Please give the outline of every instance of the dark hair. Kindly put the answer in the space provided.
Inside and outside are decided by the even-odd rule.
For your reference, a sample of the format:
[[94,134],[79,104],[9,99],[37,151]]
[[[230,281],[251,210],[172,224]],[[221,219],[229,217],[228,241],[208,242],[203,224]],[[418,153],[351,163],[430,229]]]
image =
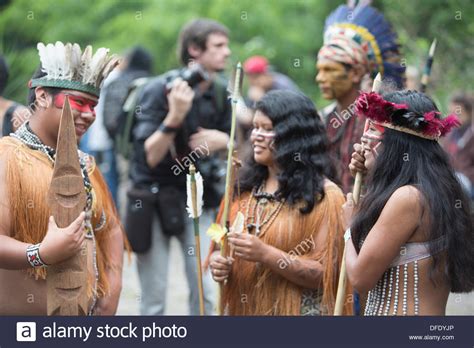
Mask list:
[[[471,291],[474,287],[474,267],[472,253],[474,249],[472,234],[472,224],[470,213],[469,202],[449,163],[448,157],[437,141],[426,139],[409,134],[386,128],[382,141],[383,146],[367,179],[367,193],[361,201],[351,227],[355,249],[359,252],[362,242],[378,219],[387,201],[396,190],[402,186],[411,185],[417,188],[422,194],[422,211],[429,213],[429,230],[430,252],[433,258],[433,267],[431,271],[436,270],[437,266],[443,267],[439,262],[441,254],[435,252],[436,245],[435,241],[442,236],[446,237],[447,264],[446,275],[450,281],[451,291],[456,292]],[[385,100],[400,104],[408,104],[410,112],[421,114],[438,109],[432,100],[424,94],[413,91],[397,91],[384,96]]]
[[[279,187],[276,193],[278,197],[283,198],[291,205],[303,202],[304,206],[300,209],[301,213],[310,213],[318,201],[324,199],[324,181],[325,177],[332,179],[334,175],[334,168],[327,153],[328,141],[323,123],[314,105],[310,99],[301,93],[287,90],[275,90],[267,93],[256,105],[256,110],[261,112],[271,119],[275,134],[274,143],[275,147],[274,156],[277,165],[281,170],[278,176]],[[242,169],[240,177],[240,188],[241,192],[250,191],[255,187],[259,187],[268,175],[267,167],[256,162],[252,152],[247,160],[246,166]]]
[[191,45],[195,45],[202,50],[205,51],[207,47],[207,41],[210,34],[218,33],[227,36],[229,35],[229,31],[225,26],[218,22],[210,19],[201,18],[194,20],[184,26],[179,35],[177,52],[180,63],[185,66],[194,58],[189,54],[188,49]]
[[152,65],[153,58],[149,51],[143,47],[139,46],[134,46],[126,55],[126,59],[128,63],[126,69],[129,70],[141,70],[146,72],[151,73]]
[[8,81],[9,75],[9,71],[7,63],[5,59],[1,54],[0,57],[0,96],[4,94],[3,93],[6,87]]
[[[36,109],[36,98],[35,87],[29,89],[27,99],[27,105],[31,110],[35,111]],[[46,87],[42,87],[47,93],[53,96],[61,92],[61,88]],[[40,78],[46,75],[46,73],[42,71],[42,69],[41,64],[34,73],[31,78],[31,79]]]

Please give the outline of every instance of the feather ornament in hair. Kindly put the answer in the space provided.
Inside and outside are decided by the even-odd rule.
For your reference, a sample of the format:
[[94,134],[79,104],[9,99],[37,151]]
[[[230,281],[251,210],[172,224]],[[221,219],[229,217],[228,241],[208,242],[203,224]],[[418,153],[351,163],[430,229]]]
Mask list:
[[96,86],[97,79],[99,75],[104,67],[106,63],[107,55],[109,50],[105,48],[99,48],[93,56],[90,63],[88,68],[83,76],[83,83]]
[[440,132],[442,137],[443,136],[450,132],[452,128],[458,127],[462,124],[461,123],[456,115],[452,114],[451,114],[444,118],[441,122],[441,127]]
[[81,57],[81,70],[82,82],[84,82],[86,76],[90,76],[91,75],[90,71],[90,67],[92,58],[92,48],[89,44],[84,50]]
[[71,80],[80,80],[80,76],[82,76],[83,66],[82,68],[81,62],[81,58],[82,52],[80,46],[76,43],[75,42],[72,46],[71,53],[71,58],[72,76]]
[[39,52],[42,67],[42,71],[46,73],[46,77],[49,79],[55,79],[58,77],[58,73],[55,50],[55,46],[53,44],[49,44],[45,46],[43,43],[38,43],[37,47]]
[[121,58],[115,55],[112,55],[107,58],[107,62],[101,72],[100,72],[96,82],[96,87],[100,87],[103,81],[110,73],[119,63]]

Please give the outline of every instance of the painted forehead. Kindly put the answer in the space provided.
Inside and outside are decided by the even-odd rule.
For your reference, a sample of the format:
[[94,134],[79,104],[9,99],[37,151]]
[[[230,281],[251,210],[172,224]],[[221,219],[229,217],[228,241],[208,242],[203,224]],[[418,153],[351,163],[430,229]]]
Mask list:
[[91,101],[96,102],[98,101],[98,97],[95,96],[90,94],[74,90],[61,90],[61,93],[70,95],[76,97],[84,99],[87,99]]

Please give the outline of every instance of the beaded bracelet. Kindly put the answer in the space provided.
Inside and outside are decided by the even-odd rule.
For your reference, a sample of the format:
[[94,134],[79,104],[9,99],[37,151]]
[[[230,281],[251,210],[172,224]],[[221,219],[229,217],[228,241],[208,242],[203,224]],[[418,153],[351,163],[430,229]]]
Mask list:
[[43,262],[40,256],[39,251],[39,250],[41,243],[36,244],[28,246],[26,252],[27,259],[29,263],[32,267],[45,267],[48,265],[47,264]]

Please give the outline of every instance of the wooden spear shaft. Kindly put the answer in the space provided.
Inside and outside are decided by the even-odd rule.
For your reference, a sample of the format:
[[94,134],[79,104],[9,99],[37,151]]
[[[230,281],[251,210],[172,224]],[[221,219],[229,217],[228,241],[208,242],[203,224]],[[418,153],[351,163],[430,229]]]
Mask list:
[[196,169],[194,165],[190,165],[191,196],[192,196],[193,221],[196,249],[196,258],[198,277],[199,299],[200,311],[200,315],[203,316],[204,314],[204,295],[202,274],[201,257],[200,239],[199,222],[199,218],[197,204],[197,191],[195,173],[196,175]]
[[428,85],[430,76],[431,74],[431,70],[434,58],[434,54],[436,49],[437,41],[438,40],[434,39],[431,45],[426,63],[421,80],[421,86],[420,88],[421,92],[425,93]]
[[[226,177],[223,214],[221,222],[225,231],[223,242],[223,246],[221,250],[221,255],[225,257],[227,254],[228,244],[227,235],[230,223],[228,219],[229,213],[230,197],[232,181],[232,163],[233,161],[232,156],[234,152],[234,142],[236,127],[236,112],[242,73],[242,64],[239,62],[236,67],[233,95],[232,98],[232,111],[231,126],[230,139],[228,149]],[[223,305],[222,301],[223,287],[223,283],[220,283],[220,292],[219,307],[218,311],[221,316],[223,313]]]
[[[341,267],[339,277],[338,286],[335,305],[334,315],[340,316],[343,312],[344,305],[344,301],[346,294],[346,267],[345,260],[346,252],[346,248],[344,245],[344,249],[341,263]],[[353,190],[353,200],[356,205],[359,201],[363,178],[362,173],[358,172],[356,174]],[[378,93],[382,85],[382,78],[380,73],[378,73],[373,83],[372,91]],[[364,129],[366,129],[368,125],[368,118],[365,122],[365,126]]]
[[[74,122],[68,96],[66,97],[61,117],[53,174],[48,194],[48,202],[51,213],[60,229],[70,225],[84,209],[86,202],[86,196],[82,174],[78,156]],[[47,282],[47,315],[75,316],[88,314],[89,300],[87,293],[88,282],[87,263],[87,247],[85,242],[80,252],[62,263],[48,267]]]

